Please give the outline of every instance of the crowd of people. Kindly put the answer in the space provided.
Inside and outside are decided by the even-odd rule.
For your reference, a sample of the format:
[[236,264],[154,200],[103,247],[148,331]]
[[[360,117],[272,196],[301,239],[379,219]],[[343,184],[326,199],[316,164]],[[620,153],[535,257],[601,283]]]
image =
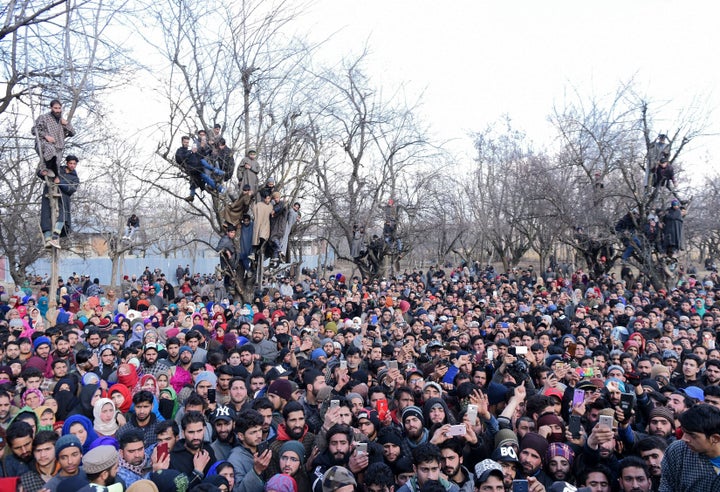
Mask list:
[[127,277],[119,293],[79,277],[52,287],[0,289],[0,425],[3,450],[0,490],[49,491],[341,491],[388,492],[558,490],[698,492],[720,490],[720,354],[717,331],[720,322],[720,280],[715,273],[689,276],[668,292],[639,284],[627,285],[610,274],[595,278],[579,270],[567,276],[559,272],[537,276],[531,268],[503,272],[466,265],[409,272],[388,280],[303,275],[244,304],[216,298],[179,265],[175,283],[158,270]]

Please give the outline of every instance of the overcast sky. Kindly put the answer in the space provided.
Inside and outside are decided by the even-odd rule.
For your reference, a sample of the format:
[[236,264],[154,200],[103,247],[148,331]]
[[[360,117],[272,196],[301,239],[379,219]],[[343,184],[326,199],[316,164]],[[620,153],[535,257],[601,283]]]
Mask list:
[[[387,95],[401,85],[409,101],[421,100],[420,113],[438,141],[448,142],[447,147],[463,161],[472,158],[472,143],[468,133],[481,130],[505,114],[539,146],[552,146],[552,131],[547,119],[553,108],[580,94],[585,98],[612,95],[622,83],[633,79],[637,91],[662,108],[656,131],[672,131],[676,114],[682,107],[698,106],[703,112],[717,116],[718,96],[713,91],[720,86],[720,70],[717,66],[720,37],[714,3],[646,0],[591,2],[572,0],[559,1],[399,0],[316,0],[295,25],[298,34],[316,41],[329,38],[314,56],[321,63],[337,63],[343,58],[357,56],[367,45],[369,53],[365,66],[374,83]],[[142,108],[139,112],[122,92],[118,93],[120,116],[136,129],[157,122],[148,87],[142,87],[142,96],[134,99]],[[699,177],[707,168],[705,161],[719,154],[720,139],[716,135],[695,140],[684,157],[686,171]],[[716,116],[709,119],[708,134],[720,134]],[[165,103],[155,101],[160,119],[165,112]]]
[[[720,32],[714,3],[647,0],[591,2],[579,1],[526,1],[319,0],[303,21],[310,23],[310,37],[318,39],[336,33],[322,49],[322,56],[332,59],[361,51],[366,42],[370,49],[368,68],[377,82],[391,88],[405,83],[409,95],[422,94],[422,113],[441,139],[463,139],[469,131],[479,130],[506,113],[540,145],[551,133],[546,120],[555,104],[560,105],[575,91],[588,97],[613,94],[622,82],[634,79],[637,90],[664,108],[661,121],[667,124],[661,131],[672,130],[672,118],[681,106],[698,104],[712,112],[719,101],[713,90],[720,85],[720,71],[717,67]],[[705,150],[720,143],[717,137],[695,141],[693,157],[700,160]],[[469,139],[452,146],[471,152]],[[717,118],[712,118],[708,133],[718,133]]]

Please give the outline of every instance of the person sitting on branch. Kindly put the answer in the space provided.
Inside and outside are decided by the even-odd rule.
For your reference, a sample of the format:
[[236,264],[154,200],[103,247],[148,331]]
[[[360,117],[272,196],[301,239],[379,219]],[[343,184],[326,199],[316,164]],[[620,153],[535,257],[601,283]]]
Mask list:
[[190,181],[190,195],[184,199],[189,202],[193,202],[197,188],[204,190],[206,185],[212,191],[223,193],[225,189],[216,183],[211,175],[213,173],[220,176],[224,175],[223,171],[210,165],[200,154],[196,145],[190,146],[190,136],[183,136],[181,140],[182,146],[177,149],[175,157],[176,162],[181,169],[188,174]]

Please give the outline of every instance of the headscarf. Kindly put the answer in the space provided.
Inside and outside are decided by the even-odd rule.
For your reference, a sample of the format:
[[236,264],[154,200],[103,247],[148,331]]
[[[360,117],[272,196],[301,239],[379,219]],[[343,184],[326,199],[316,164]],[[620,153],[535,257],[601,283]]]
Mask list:
[[[159,405],[159,409],[160,413],[166,420],[170,420],[174,419],[179,407],[179,404],[177,399],[177,395],[175,391],[172,387],[168,387],[160,390]],[[170,399],[162,398],[163,393],[168,393],[171,397]]]
[[[119,427],[115,418],[116,407],[113,401],[108,398],[100,398],[95,404],[93,409],[94,421],[93,427],[97,433],[101,434],[104,436],[113,436]],[[113,411],[113,417],[110,422],[103,422],[101,416],[102,408],[107,404],[112,405]]]
[[152,379],[154,383],[154,390],[150,391],[155,397],[159,397],[159,386],[156,377],[151,374],[144,374],[140,379],[140,389],[143,389],[148,380]]
[[87,433],[87,438],[83,446],[83,454],[88,452],[93,441],[95,441],[98,437],[94,429],[91,421],[83,415],[72,415],[64,423],[62,429],[62,435],[66,435],[70,434],[70,429],[74,424],[78,423],[82,425]]
[[64,377],[59,380],[55,385],[53,389],[53,397],[57,397],[57,395],[61,390],[62,384],[67,384],[69,388],[69,392],[76,396],[77,390],[78,385],[75,379],[71,377]]
[[52,431],[54,422],[55,422],[56,416],[52,409],[47,406],[39,406],[34,410],[38,418],[38,421],[41,422],[42,420],[42,416],[46,411],[50,411],[53,416],[53,424],[49,425],[44,425],[38,424],[38,431],[45,430]]
[[[131,364],[121,364],[118,368],[117,375],[118,383],[125,385],[131,392],[133,394],[137,391],[139,380],[136,367]],[[129,373],[120,375],[121,371]]]
[[423,407],[423,411],[424,421],[427,426],[432,425],[430,419],[430,411],[435,405],[439,405],[443,408],[445,415],[445,420],[441,424],[455,424],[456,420],[454,414],[450,410],[447,404],[443,399],[439,398],[431,398],[426,401]]
[[132,405],[132,396],[129,389],[124,385],[119,383],[114,385],[109,388],[108,393],[111,397],[114,392],[118,392],[122,394],[124,398],[124,402],[119,408],[120,412],[127,413],[130,409]]
[[93,417],[93,412],[92,399],[95,393],[99,388],[99,384],[90,384],[82,387],[78,398],[80,402],[80,406],[75,408],[71,413],[71,415],[78,414],[84,415],[89,420]]
[[40,390],[36,389],[28,389],[22,394],[22,398],[21,398],[23,407],[24,406],[26,406],[26,398],[30,393],[35,394],[38,396],[40,405],[44,404],[45,398]]
[[63,390],[53,394],[54,397],[58,405],[58,409],[56,413],[56,421],[60,422],[65,420],[72,410],[78,407],[80,403],[77,397],[71,391]]

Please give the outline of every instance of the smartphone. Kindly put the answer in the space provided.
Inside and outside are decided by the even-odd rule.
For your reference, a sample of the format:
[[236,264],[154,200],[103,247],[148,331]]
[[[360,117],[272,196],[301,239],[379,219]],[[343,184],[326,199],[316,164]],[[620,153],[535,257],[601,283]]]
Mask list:
[[373,315],[371,318],[371,324],[376,326],[378,318],[377,315]]
[[389,369],[398,369],[398,363],[396,360],[392,360],[387,363]]
[[357,454],[367,454],[367,443],[363,442],[357,442],[356,445],[355,450]]
[[580,435],[581,425],[581,417],[577,415],[571,415],[569,423],[569,429],[574,439],[580,438],[581,434]]
[[614,419],[612,416],[605,415],[601,415],[599,416],[599,420],[598,424],[603,425],[612,429],[613,427],[614,421],[613,423]]
[[575,389],[574,391],[572,404],[573,408],[578,405],[580,405],[584,403],[585,397],[585,393],[583,390]]
[[341,370],[347,370],[347,361],[345,360],[341,360],[339,366]]
[[512,491],[515,492],[528,492],[529,490],[528,485],[528,481],[523,479],[515,479],[517,480],[513,480],[513,486]]
[[262,441],[257,447],[257,454],[258,456],[262,455],[265,451],[269,449],[270,443],[267,441]]
[[162,442],[164,443],[159,443],[157,447],[157,458],[159,462],[162,461],[168,456],[169,452],[169,446],[167,442]]
[[515,349],[516,355],[518,356],[527,354],[528,350],[527,346],[522,345],[520,346],[516,346]]
[[492,361],[494,358],[494,350],[492,349],[488,349],[486,352],[486,353],[488,360],[488,361]]
[[378,413],[378,418],[382,421],[384,421],[387,415],[389,408],[388,400],[386,399],[381,399],[377,401],[376,405],[376,409]]
[[340,405],[340,401],[338,400],[331,400],[330,403],[330,408],[338,408]]
[[215,403],[216,401],[216,389],[211,388],[209,389],[208,390],[207,396],[209,404],[210,403]]
[[460,424],[456,425],[451,425],[447,433],[448,436],[464,436],[466,433],[466,428],[464,424]]
[[620,407],[622,410],[626,419],[630,417],[630,413],[634,405],[634,395],[629,393],[622,393],[621,396]]
[[477,423],[477,415],[478,409],[477,405],[471,404],[469,404],[467,408],[467,412],[468,418],[470,425],[475,426]]

